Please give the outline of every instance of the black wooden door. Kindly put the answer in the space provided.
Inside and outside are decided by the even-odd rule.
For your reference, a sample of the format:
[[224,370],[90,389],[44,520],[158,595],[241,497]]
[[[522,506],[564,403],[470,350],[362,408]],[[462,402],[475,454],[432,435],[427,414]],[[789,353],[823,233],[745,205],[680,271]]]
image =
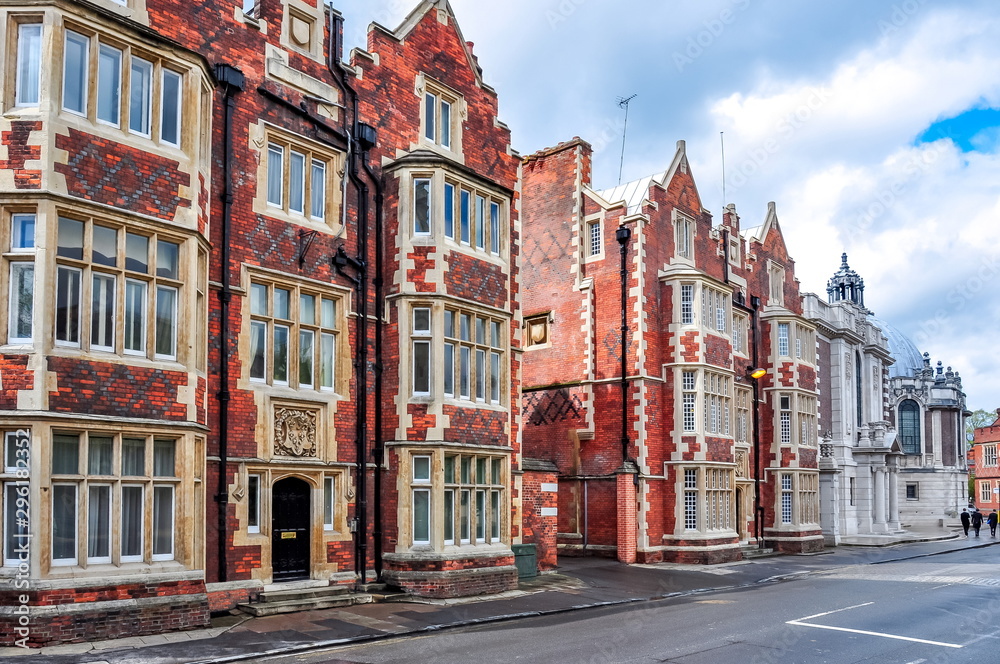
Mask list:
[[310,486],[304,481],[297,478],[286,478],[274,484],[272,491],[272,575],[274,581],[308,578],[310,563]]

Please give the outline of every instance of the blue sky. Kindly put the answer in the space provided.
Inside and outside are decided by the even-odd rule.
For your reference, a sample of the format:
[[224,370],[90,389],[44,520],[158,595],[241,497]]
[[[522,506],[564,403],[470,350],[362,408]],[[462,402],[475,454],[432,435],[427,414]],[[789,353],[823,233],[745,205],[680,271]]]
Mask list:
[[[961,373],[971,408],[1000,408],[1000,305],[1000,244],[994,241],[1000,223],[1000,5],[992,0],[842,0],[836,3],[794,3],[778,0],[504,0],[451,0],[466,39],[473,42],[486,79],[499,93],[501,119],[511,127],[515,149],[524,155],[578,135],[595,146],[594,187],[603,188],[617,184],[623,114],[615,100],[632,95],[623,177],[625,181],[661,171],[671,162],[677,140],[684,140],[704,204],[718,219],[725,203],[735,203],[746,228],[762,223],[769,201],[774,201],[804,291],[823,293],[845,250],[852,267],[866,279],[866,304],[932,355]],[[395,29],[417,0],[333,0],[346,19],[347,45],[363,45],[366,26],[373,20]],[[725,177],[720,152],[720,131],[725,135]]]

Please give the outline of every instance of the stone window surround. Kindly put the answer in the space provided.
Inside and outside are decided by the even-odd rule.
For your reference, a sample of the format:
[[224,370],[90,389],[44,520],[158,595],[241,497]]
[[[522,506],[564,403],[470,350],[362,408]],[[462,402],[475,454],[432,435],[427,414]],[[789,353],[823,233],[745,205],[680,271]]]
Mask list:
[[[30,427],[32,455],[45,471],[43,477],[31,482],[31,521],[42,524],[41,514],[51,502],[51,486],[55,484],[69,484],[77,486],[77,546],[84,550],[75,563],[54,565],[49,552],[41,557],[41,575],[47,577],[99,578],[111,575],[168,572],[198,568],[200,552],[203,548],[203,533],[190,531],[182,525],[191,521],[196,504],[203,498],[203,479],[205,440],[201,435],[187,431],[185,426],[145,427],[115,423],[54,423]],[[118,530],[112,527],[111,562],[88,562],[86,556],[86,516],[83,510],[87,497],[86,487],[89,483],[112,486],[111,525],[120,519],[120,485],[173,485],[174,533],[172,555],[152,558],[148,555],[151,544],[149,533],[153,497],[151,488],[143,493],[144,513],[143,560],[138,562],[121,561]],[[105,436],[113,439],[113,470],[121,471],[121,438],[166,439],[175,441],[175,469],[173,477],[122,477],[120,471],[107,476],[94,476],[85,472],[69,475],[51,475],[53,435]],[[37,530],[31,545],[46,553],[52,550],[51,526]],[[81,441],[79,452],[82,460],[79,470],[87,472],[89,460],[84,454],[85,444]],[[151,464],[150,452],[146,452],[146,461]],[[4,474],[3,480],[10,480],[10,474]]]
[[[511,447],[468,445],[453,443],[427,444],[401,441],[387,444],[398,455],[399,463],[396,472],[399,501],[397,513],[398,536],[396,553],[435,552],[441,553],[454,552],[469,555],[484,552],[510,549],[510,495],[509,488]],[[486,467],[491,468],[491,459],[501,459],[499,483],[461,482],[459,476],[454,484],[445,482],[445,457],[455,455],[487,459]],[[468,518],[469,542],[462,541],[460,524],[456,521],[452,534],[454,543],[446,543],[444,516],[446,491],[455,491],[452,504],[455,516],[461,513],[459,490],[470,490]],[[414,492],[426,492],[429,500],[429,541],[413,543],[413,496]],[[487,512],[484,516],[485,536],[482,541],[476,541],[476,490],[486,491],[485,502]],[[416,457],[430,457],[430,480],[414,480],[413,461]],[[492,511],[491,494],[495,491],[499,493],[499,538],[493,538],[491,533]],[[473,461],[473,474],[477,465]],[[456,476],[461,469],[455,468]]]
[[[665,541],[680,537],[684,539],[711,539],[736,535],[736,464],[723,462],[666,461],[664,465],[664,476],[669,477],[675,472],[675,496],[694,495],[694,501],[687,501],[683,498],[676,501],[675,530],[674,535],[664,535]],[[696,523],[694,528],[687,527],[692,521]],[[694,483],[690,480],[694,470]],[[693,505],[695,513],[689,512]],[[714,504],[709,498],[714,495]]]
[[[253,202],[253,212],[264,216],[278,219],[327,234],[337,234],[343,238],[345,230],[342,217],[344,168],[346,155],[332,147],[283,129],[264,120],[250,126],[250,148],[258,150],[257,187]],[[269,147],[273,144],[283,148],[283,163],[288,164],[292,150],[305,156],[305,176],[304,213],[300,214],[289,210],[289,170],[282,168],[282,202],[280,207],[268,202],[268,177]],[[312,164],[314,160],[322,162],[325,168],[326,208],[322,219],[313,217],[310,213],[311,190],[308,181],[312,176]]]
[[[771,393],[773,399],[774,425],[774,430],[779,436],[778,442],[783,446],[790,447],[800,446],[814,448],[818,446],[817,417],[818,400],[816,395],[807,391],[799,389],[779,386],[767,388],[766,392]],[[782,413],[788,413],[789,438],[787,442],[780,440]],[[809,435],[813,440],[802,442],[802,425],[809,427]],[[789,408],[784,410],[781,406],[781,398],[789,398]]]
[[[509,229],[510,197],[497,189],[491,189],[482,182],[478,185],[450,170],[438,168],[430,169],[421,168],[399,173],[400,190],[399,194],[400,228],[406,229],[407,235],[414,246],[437,245],[453,250],[457,249],[479,259],[505,266],[509,255]],[[417,180],[429,180],[430,227],[428,232],[416,232],[416,184]],[[499,252],[493,251],[490,204],[498,204]],[[484,212],[483,247],[477,246],[477,198],[484,198]],[[454,199],[452,211],[452,236],[447,235],[445,198],[448,184],[452,188]],[[462,192],[469,192],[469,216],[468,239],[463,239],[462,224]]]
[[[428,149],[464,164],[463,139],[463,125],[468,116],[468,105],[459,91],[421,72],[416,75],[414,92],[419,105],[419,133],[413,148]],[[435,131],[435,140],[431,140],[426,137],[427,120],[426,98],[428,94],[434,95],[438,100],[435,118],[440,118],[440,99],[450,104],[450,148],[440,144],[440,131]]]
[[[765,473],[769,473],[775,485],[773,510],[776,516],[775,530],[795,530],[805,526],[815,526],[818,530],[820,517],[818,471],[814,469],[790,468],[764,468]],[[792,484],[791,488],[792,516],[791,523],[782,522],[782,478],[785,474],[791,476]],[[815,516],[815,520],[809,520],[810,512]]]
[[674,208],[672,212],[672,217],[674,248],[674,260],[694,265],[696,260],[695,251],[695,239],[697,235],[697,223],[694,218]]
[[[423,403],[439,401],[460,406],[507,411],[509,380],[509,314],[490,309],[471,307],[469,302],[440,298],[431,300],[415,299],[400,307],[400,319],[401,355],[399,364],[400,374],[400,385],[407,385],[410,403]],[[460,396],[460,360],[458,351],[454,353],[453,370],[457,373],[452,396],[445,395],[444,364],[444,347],[446,343],[444,324],[446,311],[470,315],[470,341],[462,341],[459,334],[446,340],[455,346],[470,347],[469,397]],[[488,379],[485,383],[486,397],[483,401],[476,397],[476,370],[474,352],[480,348],[486,352],[486,365],[491,363],[489,356],[491,352],[499,352],[500,358],[499,403],[492,403]],[[416,343],[429,343],[429,393],[415,393],[413,380],[414,362],[414,347]],[[430,330],[414,330],[414,311],[419,309],[430,309]],[[486,344],[476,343],[476,318],[486,319]],[[491,345],[491,322],[499,322],[502,338],[498,347]],[[461,322],[457,314],[453,323],[454,329],[458,329]],[[487,366],[487,374],[492,370]]]
[[[243,378],[251,387],[267,388],[292,395],[319,393],[346,394],[350,359],[346,341],[347,319],[350,314],[351,294],[349,289],[268,269],[244,266],[242,278],[245,285],[244,332],[240,345],[242,357],[250,358],[252,349],[252,325],[254,321],[263,322],[266,327],[265,356],[265,378],[250,377],[251,361],[243,362]],[[274,382],[272,360],[273,350],[269,341],[273,339],[274,320],[278,320],[288,329],[287,352],[287,382]],[[302,328],[314,331],[313,346],[313,384],[300,387],[299,368],[299,345]],[[321,338],[323,334],[334,334],[333,383],[332,387],[323,387],[321,377]],[[251,298],[254,285],[267,286],[268,313],[260,315],[251,312]],[[276,319],[273,304],[275,287],[289,291],[289,319]],[[302,294],[314,296],[314,324],[301,323],[299,310]],[[322,319],[322,300],[332,300],[334,304],[334,323],[332,328],[324,327]]]
[[[51,98],[59,98],[58,107],[63,118],[80,118],[88,123],[91,131],[97,129],[102,133],[112,133],[114,141],[126,136],[145,143],[154,142],[160,150],[180,150],[190,153],[198,139],[190,128],[195,125],[189,119],[200,114],[200,100],[189,84],[193,63],[180,61],[158,52],[153,48],[125,39],[121,33],[113,34],[109,31],[74,19],[62,23],[53,44],[54,57],[50,61],[49,83]],[[88,78],[85,88],[85,108],[83,113],[65,108],[64,97],[65,54],[66,38],[70,31],[88,38]],[[106,45],[121,51],[119,90],[119,110],[117,123],[109,123],[97,118],[97,73],[99,48]],[[150,128],[148,133],[136,132],[130,128],[129,113],[130,100],[129,91],[131,72],[130,61],[133,56],[153,64],[150,106]],[[163,80],[166,71],[180,76],[180,99],[177,106],[178,118],[178,144],[167,141],[162,138]]]

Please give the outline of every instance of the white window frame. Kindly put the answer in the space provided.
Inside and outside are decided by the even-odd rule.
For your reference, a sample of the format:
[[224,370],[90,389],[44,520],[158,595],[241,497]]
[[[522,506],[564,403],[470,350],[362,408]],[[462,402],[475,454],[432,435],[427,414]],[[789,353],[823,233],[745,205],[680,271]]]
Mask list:
[[695,220],[675,210],[674,213],[674,224],[675,256],[689,261],[694,261],[694,238],[696,234]]
[[[328,195],[336,190],[331,187],[330,177],[337,172],[337,153],[297,135],[269,129],[267,133],[267,143],[261,154],[261,165],[258,195],[264,206],[261,213],[282,215],[292,222],[328,225],[339,222],[329,208]],[[295,172],[301,180],[297,183],[293,182]]]
[[602,224],[600,219],[587,222],[589,257],[598,256],[602,254],[603,250]]
[[[26,549],[30,552],[29,538],[30,534],[28,526],[30,522],[30,486],[27,481],[17,480],[0,482],[0,489],[2,493],[0,497],[0,507],[2,507],[3,533],[2,549],[3,563],[4,567],[16,567],[25,562],[19,555],[14,555],[18,549]],[[17,517],[22,511],[27,517]],[[8,542],[12,545],[8,551]]]
[[[90,36],[68,29],[64,33],[64,53],[62,73],[62,89],[61,106],[64,111],[83,117],[88,116],[89,96],[89,73],[90,69],[89,65],[91,54],[91,44],[92,40]],[[83,108],[71,108],[66,105],[67,93],[67,82],[71,78],[68,66],[69,62],[65,55],[69,50],[68,45],[71,40],[83,46],[83,55],[82,62],[77,63],[78,67],[71,73],[79,75],[81,89],[80,94],[80,101]]]
[[[245,374],[251,384],[286,386],[299,390],[337,391],[337,356],[341,326],[339,314],[344,299],[334,292],[317,289],[310,284],[294,281],[283,281],[264,275],[252,274],[247,292],[247,338]],[[308,379],[304,378],[303,340],[307,336],[313,338],[309,362]],[[277,348],[284,350],[284,365],[278,362]],[[259,367],[263,374],[255,373],[256,360],[259,353],[261,360]],[[312,300],[311,318],[307,315],[305,303]],[[278,292],[286,294],[279,304]]]
[[777,325],[777,345],[778,355],[781,357],[790,357],[790,349],[789,345],[790,339],[790,324],[786,322],[779,322]]
[[[434,212],[432,178],[428,177],[416,177],[413,181],[413,221],[412,228],[414,236],[432,236],[434,226],[433,221]],[[422,189],[425,193],[424,203],[421,207],[421,197],[417,195]],[[420,226],[422,218],[425,227]]]
[[980,483],[980,502],[985,503],[989,503],[993,501],[992,486],[992,482],[989,480],[982,480]]
[[[152,134],[152,119],[154,76],[155,67],[153,62],[144,59],[134,55],[130,58],[129,73],[129,95],[128,104],[129,112],[128,129],[130,133],[149,138]],[[145,72],[146,90],[136,90],[137,69]],[[134,101],[140,103],[137,110],[133,105]],[[136,128],[136,114],[138,117],[139,127]],[[141,93],[141,97],[136,96]]]
[[[44,31],[42,23],[18,23],[17,28],[17,48],[15,70],[15,107],[31,107],[38,106],[40,102],[41,90],[42,56]],[[29,35],[29,31],[37,34]]]
[[432,82],[425,78],[421,112],[422,117],[421,140],[449,151],[454,151],[456,146],[456,137],[460,129],[461,122],[457,122],[456,110],[459,105],[459,98],[456,94],[448,92],[441,86]]
[[[411,383],[413,396],[428,396],[432,393],[434,385],[432,373],[433,364],[432,333],[434,326],[432,318],[434,313],[430,306],[414,306],[411,312],[412,359],[411,363],[412,377]],[[418,372],[425,377],[426,385],[417,385]],[[426,317],[426,328],[422,323],[418,323],[418,314]],[[418,367],[418,362],[425,362],[426,366]],[[418,352],[418,348],[422,350]]]
[[[179,147],[181,143],[183,122],[182,118],[183,110],[183,93],[184,75],[164,67],[161,70],[160,101],[160,142],[164,144]],[[178,93],[177,99],[172,101],[166,98],[168,78],[176,82]],[[176,118],[174,123],[167,123],[166,112],[169,107],[174,107]],[[171,140],[165,136],[165,131],[168,127],[173,130],[176,136],[176,140]]]
[[254,473],[247,476],[247,532],[253,534],[260,533],[261,529],[262,480],[262,475]]
[[[116,525],[112,522],[113,502],[113,485],[105,482],[88,482],[87,487],[87,564],[108,564],[112,563],[113,541],[112,532]],[[106,542],[107,548],[107,555],[103,556],[91,555],[90,546],[91,531],[95,513],[100,519],[101,515],[96,512],[91,503],[95,490],[104,490],[107,495],[107,506],[103,516],[107,524]]]
[[[34,281],[35,263],[31,261],[11,261],[9,269],[8,344],[29,344],[33,342],[35,321],[34,310]],[[22,322],[29,328],[27,336],[19,334]],[[22,320],[21,313],[22,307],[26,308],[26,320]],[[26,285],[23,292],[20,287]]]
[[[175,485],[155,481],[152,485],[152,494],[151,499],[152,503],[151,540],[151,559],[153,562],[175,560],[176,538],[177,498]],[[156,541],[156,529],[157,525],[156,521],[157,499],[156,494],[158,489],[168,489],[170,493],[170,551],[162,553],[155,553]]]
[[[52,494],[54,500],[56,487],[68,487],[72,488],[74,497],[73,504],[76,508],[73,512],[73,556],[70,558],[56,558],[54,533],[55,519],[53,518],[50,530],[52,536],[51,549],[51,564],[53,567],[58,566],[72,566],[78,564],[79,552],[80,533],[79,518],[80,504],[79,500],[80,488],[79,484],[74,482],[60,482],[52,482],[53,489]],[[53,509],[53,517],[56,510]]]
[[[138,562],[142,562],[144,558],[146,540],[145,529],[146,493],[147,495],[146,486],[140,483],[129,483],[123,481],[121,484],[119,505],[122,513],[118,523],[121,533],[119,537],[119,549],[120,561],[123,563]],[[126,555],[124,552],[124,518],[124,499],[125,489],[139,489],[141,498],[140,503],[139,522],[138,526],[139,540],[139,547],[140,553],[137,555]],[[112,526],[117,525],[112,522]]]
[[324,516],[323,525],[324,531],[330,532],[335,530],[336,512],[336,477],[326,474],[323,478],[323,502]]
[[695,323],[694,283],[682,283],[680,286],[680,315],[682,325],[691,325]]
[[[123,73],[125,54],[121,49],[102,42],[98,46],[98,65],[96,110],[98,123],[118,128],[121,128],[121,117],[123,78]],[[103,84],[102,73],[104,62],[108,55],[116,58],[114,65],[116,69],[111,72],[114,76],[114,89],[106,89]],[[102,103],[106,106],[111,115],[107,117],[102,117]]]
[[681,371],[682,395],[682,431],[685,433],[697,433],[697,419],[696,415],[697,399],[697,371]]
[[[411,469],[411,486],[412,504],[411,541],[414,546],[429,546],[433,538],[433,503],[432,499],[433,459],[431,454],[415,454],[410,457]],[[417,538],[417,495],[425,496],[424,504],[426,505],[425,519],[427,534],[426,538]],[[418,464],[426,462],[427,472],[426,476],[418,475]]]

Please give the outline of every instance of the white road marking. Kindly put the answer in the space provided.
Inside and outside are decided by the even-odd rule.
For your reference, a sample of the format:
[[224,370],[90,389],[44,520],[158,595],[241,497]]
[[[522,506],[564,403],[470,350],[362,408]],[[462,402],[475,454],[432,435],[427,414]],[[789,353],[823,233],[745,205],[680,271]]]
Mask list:
[[852,633],[926,644],[952,648],[964,648],[960,645],[889,634],[863,630],[807,623],[803,621],[825,616],[840,612],[875,604],[872,602],[866,603],[852,606],[808,616],[795,620],[787,621],[786,624],[807,627]]
[[934,641],[889,634],[855,629],[805,623],[798,621],[788,621],[786,624],[852,633],[905,641],[959,649],[964,647],[961,645]]
[[[862,607],[874,604],[874,602],[868,602],[863,604],[855,605],[835,610],[816,614],[797,619],[798,621],[809,620],[815,618],[824,616],[840,612]],[[796,621],[789,621],[789,624],[794,622]]]

